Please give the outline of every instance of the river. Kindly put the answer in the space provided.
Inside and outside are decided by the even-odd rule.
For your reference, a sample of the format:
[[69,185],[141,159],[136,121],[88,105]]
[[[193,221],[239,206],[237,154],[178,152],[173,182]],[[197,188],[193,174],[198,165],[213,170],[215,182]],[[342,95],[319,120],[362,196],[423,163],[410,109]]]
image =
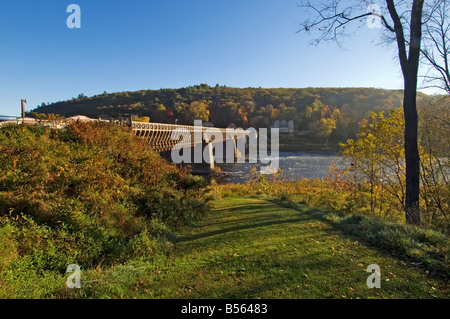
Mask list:
[[[328,176],[330,166],[334,164],[341,168],[342,164],[342,161],[337,154],[327,153],[297,152],[279,152],[279,166],[283,172],[284,177],[293,179],[306,178],[323,178]],[[252,169],[258,165],[256,164],[242,163],[244,164],[216,164],[216,166],[220,168],[225,175],[220,182],[223,183],[246,183],[248,180],[248,175]]]

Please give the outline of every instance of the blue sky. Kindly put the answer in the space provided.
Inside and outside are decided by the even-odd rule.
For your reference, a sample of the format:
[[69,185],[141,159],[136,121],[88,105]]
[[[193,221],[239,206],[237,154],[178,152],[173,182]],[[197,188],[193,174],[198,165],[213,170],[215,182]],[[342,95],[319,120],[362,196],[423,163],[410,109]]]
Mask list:
[[[295,0],[98,0],[18,0],[3,2],[0,11],[0,115],[20,115],[20,99],[28,98],[27,111],[43,103],[69,99],[81,93],[90,96],[104,92],[131,91],[145,89],[176,88],[203,83],[242,87],[366,87],[401,89],[403,81],[395,56],[396,52],[377,45],[380,38],[380,30],[363,27],[341,49],[333,44],[322,44],[317,47],[308,45],[311,39],[307,34],[298,33],[303,12],[297,8]],[[81,29],[69,29],[66,24],[68,5],[73,3],[81,6]]]

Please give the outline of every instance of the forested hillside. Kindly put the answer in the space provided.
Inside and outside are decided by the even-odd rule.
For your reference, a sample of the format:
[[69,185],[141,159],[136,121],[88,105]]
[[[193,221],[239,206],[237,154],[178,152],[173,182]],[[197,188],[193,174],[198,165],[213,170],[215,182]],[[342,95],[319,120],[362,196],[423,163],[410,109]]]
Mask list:
[[[311,136],[328,141],[330,139],[343,141],[356,135],[358,128],[358,123],[371,111],[391,110],[402,105],[403,94],[401,90],[388,90],[368,88],[310,88],[298,89],[276,88],[234,88],[218,85],[211,87],[205,84],[177,89],[145,90],[135,92],[105,93],[88,98],[82,94],[70,100],[37,107],[34,111],[40,113],[52,113],[64,116],[85,115],[93,118],[123,115],[135,115],[153,122],[192,124],[194,119],[200,119],[211,122],[217,127],[227,127],[231,124],[241,127],[269,127],[274,120],[294,120],[296,131],[309,131]],[[426,94],[419,97],[424,99]]]

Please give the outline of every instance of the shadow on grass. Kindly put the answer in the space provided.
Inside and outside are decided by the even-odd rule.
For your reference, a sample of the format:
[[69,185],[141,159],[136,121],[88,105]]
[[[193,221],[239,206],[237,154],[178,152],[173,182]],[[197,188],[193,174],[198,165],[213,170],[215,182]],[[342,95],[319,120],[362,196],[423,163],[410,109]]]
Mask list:
[[227,225],[239,224],[246,223],[250,221],[255,221],[255,217],[256,218],[261,221],[269,221],[274,219],[274,216],[261,216],[251,215],[250,217],[234,219],[228,219],[225,217],[223,217],[219,219],[213,220],[209,223],[202,222],[202,227],[227,227]]
[[[313,219],[312,217],[305,215],[298,218],[291,218],[283,220],[276,220],[257,223],[250,224],[246,225],[240,225],[226,228],[214,231],[206,232],[191,236],[181,236],[176,239],[176,242],[179,243],[187,242],[205,238],[229,233],[244,230],[253,229],[270,226],[295,223]],[[240,220],[236,220],[237,224]]]
[[226,211],[231,213],[236,212],[240,212],[244,209],[249,212],[252,211],[265,209],[265,207],[270,206],[272,204],[268,202],[267,204],[257,203],[245,205],[246,204],[239,205],[235,205],[232,207],[214,208],[214,212],[218,212]]
[[[310,280],[305,278],[303,274],[309,273],[308,269],[314,269],[315,273],[320,273],[324,274],[344,266],[333,258],[321,259],[318,252],[304,256],[300,262],[298,259],[283,259],[283,266],[287,271],[277,273],[273,270],[262,275],[262,276],[251,281],[245,280],[245,284],[239,285],[232,285],[225,287],[221,297],[226,299],[267,298],[273,299],[300,298],[336,298],[336,291],[331,292],[330,288],[336,289],[339,285],[338,281],[346,279],[337,277],[331,279],[326,275],[318,277],[315,281],[317,285],[318,280],[328,278],[327,283],[323,284],[318,295],[319,288],[312,291],[304,291],[304,284],[311,284]],[[294,289],[295,285],[301,285],[302,289],[298,289],[297,291],[287,292]],[[355,281],[354,285],[359,284]],[[266,294],[270,291],[269,295]]]
[[309,216],[313,219],[317,219],[326,223],[339,232],[341,236],[346,237],[352,240],[358,240],[368,246],[377,250],[386,256],[390,256],[400,260],[410,262],[414,267],[428,270],[431,276],[447,282],[450,277],[450,266],[447,258],[448,242],[444,235],[438,234],[431,231],[418,229],[407,225],[403,225],[373,217],[358,215],[346,215],[331,212],[315,208],[310,209],[307,205],[273,199],[269,201],[284,207],[294,209],[303,213]]

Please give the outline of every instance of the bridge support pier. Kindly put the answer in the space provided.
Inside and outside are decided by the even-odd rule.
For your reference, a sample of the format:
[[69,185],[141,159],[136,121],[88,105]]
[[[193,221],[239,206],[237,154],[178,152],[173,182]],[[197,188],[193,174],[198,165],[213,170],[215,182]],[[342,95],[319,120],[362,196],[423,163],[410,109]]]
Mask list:
[[[197,175],[207,175],[213,172],[215,167],[215,164],[213,148],[214,148],[212,143],[202,142],[202,163],[195,163],[194,146],[187,150],[190,151],[190,163],[181,162],[181,167],[188,165],[191,167],[192,174]],[[171,151],[166,151],[164,152],[159,152],[160,156],[167,160],[167,161],[172,162]]]
[[191,160],[192,158],[191,165],[191,170],[193,174],[200,175],[207,175],[213,172],[215,167],[215,163],[213,149],[213,144],[209,141],[203,141],[202,146],[202,150],[203,154],[201,163],[195,163],[194,158],[194,152],[191,153]]

